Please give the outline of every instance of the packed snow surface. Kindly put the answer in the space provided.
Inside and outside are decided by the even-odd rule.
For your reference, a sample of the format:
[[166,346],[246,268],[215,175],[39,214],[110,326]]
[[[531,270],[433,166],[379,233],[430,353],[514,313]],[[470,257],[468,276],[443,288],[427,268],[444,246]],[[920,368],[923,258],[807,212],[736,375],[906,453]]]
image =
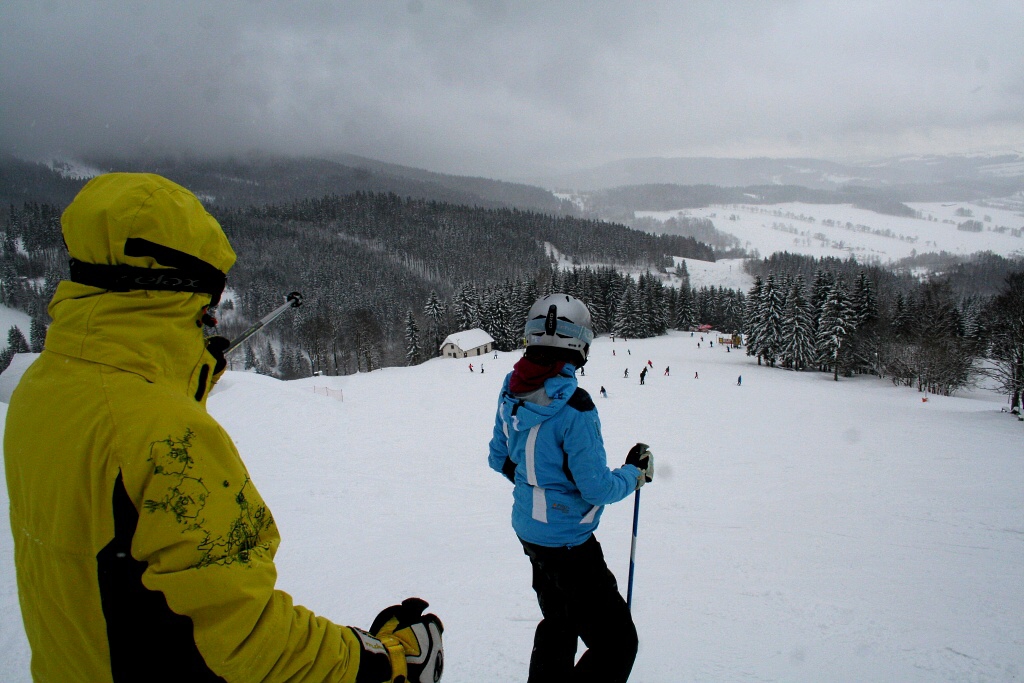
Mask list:
[[[700,681],[928,682],[935,681],[1012,681],[1024,678],[1024,424],[1002,411],[1002,397],[980,390],[953,398],[930,396],[871,377],[833,379],[829,374],[771,369],[719,344],[716,336],[674,333],[650,340],[597,339],[581,385],[596,398],[611,464],[616,467],[636,440],[649,443],[657,461],[655,481],[642,489],[633,608],[641,639],[633,683]],[[423,596],[445,623],[446,683],[525,681],[538,608],[530,584],[530,567],[510,527],[511,485],[485,463],[498,390],[519,353],[474,358],[475,373],[466,360],[435,359],[417,367],[284,382],[248,373],[228,372],[210,398],[209,409],[233,437],[280,528],[279,587],[319,613],[341,623],[368,626],[378,610],[411,595]],[[0,681],[28,682],[29,653],[20,621],[7,515],[0,523]],[[633,509],[633,496],[607,509],[597,536],[625,594]],[[0,378],[3,401],[25,363],[19,362]],[[648,359],[654,365],[643,387],[636,378]],[[0,507],[7,504],[7,486],[0,488]]]

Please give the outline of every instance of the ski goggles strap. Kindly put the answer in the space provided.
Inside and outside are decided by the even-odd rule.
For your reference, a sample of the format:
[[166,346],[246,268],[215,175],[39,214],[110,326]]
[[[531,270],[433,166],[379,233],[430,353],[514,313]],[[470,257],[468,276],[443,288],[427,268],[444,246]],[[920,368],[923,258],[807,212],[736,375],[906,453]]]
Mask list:
[[112,291],[146,290],[177,291],[209,294],[211,298],[210,306],[216,306],[226,284],[226,275],[218,269],[195,256],[140,238],[127,238],[124,253],[128,256],[150,256],[160,264],[169,267],[160,269],[139,267],[122,264],[115,265],[86,263],[75,259],[70,260],[70,280],[78,283]]
[[[588,345],[592,343],[594,335],[592,331],[586,327],[563,320],[557,320],[555,329],[555,333],[559,335],[566,336],[578,339]],[[546,320],[543,318],[537,318],[527,322],[525,329],[525,333],[527,336],[531,334],[546,334],[545,326]]]

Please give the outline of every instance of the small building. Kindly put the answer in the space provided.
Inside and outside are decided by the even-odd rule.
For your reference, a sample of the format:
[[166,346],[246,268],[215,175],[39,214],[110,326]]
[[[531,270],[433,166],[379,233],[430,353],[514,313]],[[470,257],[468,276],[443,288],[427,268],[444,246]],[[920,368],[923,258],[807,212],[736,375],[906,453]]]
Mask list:
[[462,358],[484,355],[494,349],[494,340],[490,335],[480,328],[453,333],[446,338],[439,349],[441,357]]

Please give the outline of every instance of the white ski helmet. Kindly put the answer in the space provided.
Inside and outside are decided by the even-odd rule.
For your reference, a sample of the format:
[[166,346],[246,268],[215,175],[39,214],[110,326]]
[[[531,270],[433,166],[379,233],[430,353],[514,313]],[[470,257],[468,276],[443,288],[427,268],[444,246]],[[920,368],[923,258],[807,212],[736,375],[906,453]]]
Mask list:
[[586,305],[578,299],[563,293],[553,293],[537,300],[530,309],[524,332],[527,346],[544,346],[560,348],[578,352],[585,363],[594,335],[590,312]]

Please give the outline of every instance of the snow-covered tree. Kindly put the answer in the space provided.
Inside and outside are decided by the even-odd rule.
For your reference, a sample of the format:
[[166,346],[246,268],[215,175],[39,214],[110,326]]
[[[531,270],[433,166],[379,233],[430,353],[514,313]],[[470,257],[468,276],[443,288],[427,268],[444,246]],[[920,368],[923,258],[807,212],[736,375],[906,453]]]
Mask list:
[[419,328],[416,322],[411,309],[407,311],[405,323],[406,361],[408,366],[416,365],[421,362],[422,350],[420,346],[419,333]]
[[815,341],[809,301],[805,297],[803,275],[798,275],[790,287],[786,300],[783,317],[783,338],[781,354],[786,366],[798,371],[803,370],[815,362]]
[[443,323],[446,313],[446,307],[439,297],[435,290],[431,290],[429,297],[424,307],[424,314],[428,320],[428,336],[432,343],[432,348],[431,357],[438,353],[442,341],[444,337],[443,333]]
[[7,340],[7,347],[12,353],[26,353],[30,352],[30,347],[24,335],[16,324],[9,329]]
[[38,315],[34,315],[30,320],[29,343],[30,352],[39,353],[43,351],[47,329],[46,323],[42,316]]
[[452,299],[452,306],[456,324],[460,330],[467,330],[481,327],[481,303],[479,294],[475,286],[470,283],[464,283],[456,292]]
[[848,335],[853,331],[854,327],[846,287],[841,279],[836,278],[822,306],[818,324],[816,343],[817,362],[823,367],[832,370],[836,382],[843,363],[844,344]]
[[992,344],[990,353],[991,367],[986,374],[996,380],[1003,391],[1008,397],[1011,410],[1020,412],[1024,395],[1024,271],[1008,275],[1003,291],[993,299],[989,308],[992,325]]

